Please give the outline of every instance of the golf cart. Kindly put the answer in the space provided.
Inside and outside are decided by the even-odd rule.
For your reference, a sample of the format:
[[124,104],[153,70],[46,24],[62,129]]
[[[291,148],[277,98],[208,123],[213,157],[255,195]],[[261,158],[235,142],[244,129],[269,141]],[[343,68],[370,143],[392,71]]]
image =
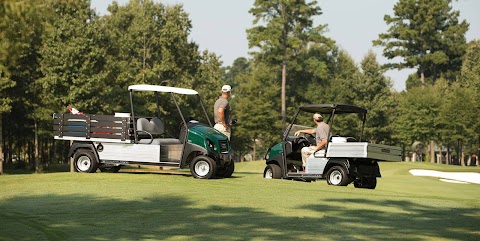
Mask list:
[[[310,104],[299,108],[291,123],[284,133],[282,142],[270,147],[265,157],[266,165],[264,172],[264,178],[303,180],[304,181],[314,181],[318,179],[325,179],[329,185],[346,186],[353,182],[356,188],[362,188],[375,189],[377,182],[377,177],[381,177],[377,161],[401,161],[401,148],[398,147],[362,142],[362,136],[366,118],[367,110],[353,105],[335,104]],[[311,127],[303,126],[296,123],[305,120],[311,121],[312,113],[319,113],[328,118],[326,122],[330,128],[329,139],[324,150],[319,150],[307,158],[305,171],[302,167],[301,149],[307,146],[316,145],[314,136],[306,133],[295,138],[294,133],[301,129],[315,129]],[[334,117],[349,114],[359,121],[358,128],[360,133],[357,137],[332,135],[335,131],[333,127]],[[351,123],[352,118],[347,121],[342,123]]]
[[[73,141],[67,157],[73,157],[75,171],[92,173],[99,169],[103,171],[118,172],[123,165],[136,164],[185,168],[189,167],[194,178],[207,179],[217,177],[230,177],[234,171],[233,151],[226,136],[213,128],[197,91],[189,89],[142,84],[129,86],[131,112],[112,115],[68,114],[53,114],[54,122],[53,127],[54,139]],[[194,118],[186,117],[179,104],[179,97],[192,98],[199,97],[193,101],[200,105],[202,110],[197,109],[197,113],[203,113],[208,124],[202,124]],[[175,117],[173,113],[168,114],[162,118],[160,109],[168,104],[179,114],[176,121],[170,121]],[[134,94],[141,96],[136,101],[148,104],[153,111],[147,112],[148,108],[134,107]],[[160,105],[159,100],[159,94],[167,95],[171,102]],[[136,112],[155,113],[156,116],[141,116]],[[148,96],[155,104],[146,101]]]

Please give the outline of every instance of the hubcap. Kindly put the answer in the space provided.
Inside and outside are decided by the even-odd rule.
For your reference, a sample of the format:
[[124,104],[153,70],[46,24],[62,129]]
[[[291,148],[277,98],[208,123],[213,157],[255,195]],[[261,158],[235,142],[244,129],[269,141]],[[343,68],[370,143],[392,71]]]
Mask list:
[[268,179],[272,179],[273,178],[273,174],[272,169],[268,168],[267,169],[265,172],[264,178]]
[[333,185],[337,185],[341,183],[342,179],[342,173],[340,171],[336,170],[334,170],[330,175],[329,179],[331,184]]
[[205,161],[201,160],[202,161],[198,161],[195,165],[195,173],[196,173],[200,176],[205,176],[209,173],[210,169],[210,165]]
[[91,164],[91,159],[86,156],[82,156],[78,158],[77,162],[77,166],[79,170],[80,171],[84,172],[88,170],[90,168]]

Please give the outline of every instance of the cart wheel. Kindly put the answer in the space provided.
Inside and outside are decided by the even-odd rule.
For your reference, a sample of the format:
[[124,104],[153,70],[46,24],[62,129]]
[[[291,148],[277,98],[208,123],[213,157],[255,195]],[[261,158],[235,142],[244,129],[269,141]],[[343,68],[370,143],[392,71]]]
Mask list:
[[100,166],[99,168],[101,172],[107,172],[114,173],[118,173],[122,166],[118,165],[120,166]]
[[362,183],[362,180],[360,179],[355,179],[353,183],[354,183],[354,187],[357,188],[362,188],[364,187]]
[[74,162],[75,170],[79,172],[93,173],[97,171],[98,166],[98,162],[96,157],[92,151],[85,149],[79,149],[75,152],[74,157]]
[[232,160],[229,165],[226,167],[218,168],[216,172],[216,177],[223,178],[227,178],[231,177],[234,171],[234,163]]
[[209,179],[215,176],[216,168],[216,162],[209,157],[205,156],[197,156],[197,157],[193,159],[190,165],[190,169],[192,174],[194,178],[203,179]]
[[342,186],[346,186],[350,183],[350,179],[347,174],[344,168],[340,166],[332,166],[327,173],[326,178],[327,182],[329,185]]
[[368,178],[367,180],[367,184],[366,188],[371,189],[375,189],[377,184],[377,180],[376,177],[372,177],[374,178]]
[[360,188],[375,189],[376,187],[377,182],[376,177],[372,177],[370,178],[365,178],[357,179],[354,181],[354,185],[356,188]]
[[226,169],[226,171],[223,175],[224,178],[228,178],[231,177],[234,171],[235,165],[233,160],[232,160],[229,165]]
[[279,166],[275,164],[268,164],[264,171],[264,178],[269,179],[280,179],[281,177],[281,170],[280,166]]

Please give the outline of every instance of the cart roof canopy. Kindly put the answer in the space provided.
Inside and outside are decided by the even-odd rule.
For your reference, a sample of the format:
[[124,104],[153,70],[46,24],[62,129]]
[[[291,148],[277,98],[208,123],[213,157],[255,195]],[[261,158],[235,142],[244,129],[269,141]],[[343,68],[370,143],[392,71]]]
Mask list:
[[141,84],[139,85],[132,85],[128,87],[128,90],[133,91],[148,91],[161,92],[172,93],[188,95],[197,95],[198,93],[197,91],[190,89],[181,88],[165,86],[151,85],[145,84]]
[[316,113],[317,112],[323,114],[330,114],[335,108],[335,114],[350,113],[363,113],[363,114],[367,113],[367,110],[363,108],[352,105],[342,104],[311,104],[300,107],[300,110],[312,113]]

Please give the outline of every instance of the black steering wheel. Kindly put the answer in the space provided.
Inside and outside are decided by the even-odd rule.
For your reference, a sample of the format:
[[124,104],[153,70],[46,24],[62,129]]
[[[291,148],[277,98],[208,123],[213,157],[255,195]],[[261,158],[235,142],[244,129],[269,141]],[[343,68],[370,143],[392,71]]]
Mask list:
[[299,148],[305,147],[312,146],[310,145],[315,145],[315,138],[313,135],[309,134],[305,134],[302,136],[298,136],[296,137],[292,140],[295,145],[301,147]]
[[314,135],[312,134],[304,134],[304,138],[308,141],[310,145],[316,145],[316,139]]

